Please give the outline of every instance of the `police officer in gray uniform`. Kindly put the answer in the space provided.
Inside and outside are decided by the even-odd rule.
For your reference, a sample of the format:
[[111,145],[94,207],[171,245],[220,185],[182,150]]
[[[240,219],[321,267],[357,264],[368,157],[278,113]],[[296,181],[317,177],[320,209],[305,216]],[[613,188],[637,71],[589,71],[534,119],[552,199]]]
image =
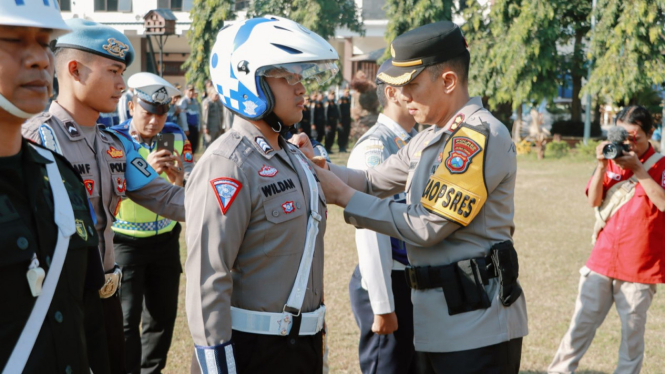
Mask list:
[[325,308],[323,304],[323,237],[326,226],[326,202],[313,171],[314,167],[296,147],[286,142],[280,133],[301,120],[305,90],[301,80],[311,78],[323,84],[337,72],[337,53],[325,40],[296,23],[280,17],[268,16],[236,23],[221,30],[211,54],[211,76],[225,106],[236,113],[233,128],[211,144],[195,167],[186,186],[187,238],[188,257],[185,268],[187,279],[187,314],[199,366],[203,373],[321,373],[323,366],[323,327]]
[[23,125],[22,132],[25,137],[65,156],[82,177],[89,199],[96,213],[96,228],[99,238],[99,248],[107,281],[101,291],[112,372],[120,373],[125,371],[123,321],[122,312],[118,295],[121,273],[114,260],[112,222],[124,196],[160,215],[173,220],[184,221],[184,188],[171,185],[157,174],[135,149],[131,140],[116,132],[100,128],[95,122],[100,112],[111,112],[116,105],[125,86],[121,73],[133,61],[134,51],[128,39],[119,31],[88,20],[71,19],[66,21],[74,32],[59,38],[56,44],[55,62],[60,88],[58,100],[52,103],[48,111],[29,120]]
[[[517,254],[512,244],[516,163],[516,153],[507,128],[483,108],[479,97],[469,98],[467,81],[470,56],[460,29],[453,22],[442,21],[417,28],[396,38],[391,45],[393,65],[378,77],[391,85],[401,86],[401,94],[405,96],[409,112],[420,123],[433,125],[415,137],[395,155],[373,169],[361,171],[329,165],[334,174],[322,170],[318,173],[328,201],[345,207],[344,216],[348,223],[404,240],[411,265],[406,270],[414,307],[414,337],[418,369],[422,373],[519,373],[522,339],[527,333],[526,304],[518,281]],[[398,204],[392,199],[379,199],[402,191],[407,192],[407,204]]]
[[[401,374],[415,371],[415,352],[413,344],[413,309],[410,292],[404,274],[408,261],[404,241],[365,229],[356,229],[356,236],[359,261],[349,285],[352,310],[360,330],[359,352],[360,366],[363,373],[390,373]],[[383,109],[376,124],[359,139],[351,153],[347,166],[354,169],[366,170],[379,165],[392,154],[396,154],[418,132],[414,129],[415,121],[406,108],[404,97],[399,94],[399,88],[386,84],[383,80],[377,79],[377,96]],[[378,74],[382,73],[393,64],[390,58],[379,67]],[[395,202],[406,203],[406,193],[394,194]]]

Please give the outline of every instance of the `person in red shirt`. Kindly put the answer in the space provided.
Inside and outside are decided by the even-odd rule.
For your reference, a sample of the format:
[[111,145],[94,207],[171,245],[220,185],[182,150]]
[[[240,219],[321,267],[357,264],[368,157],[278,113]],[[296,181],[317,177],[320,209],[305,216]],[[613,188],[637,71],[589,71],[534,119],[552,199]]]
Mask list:
[[634,194],[607,219],[599,232],[592,252],[585,266],[580,269],[581,276],[575,310],[571,323],[549,368],[547,373],[571,373],[575,371],[582,357],[590,345],[597,329],[601,325],[614,302],[622,324],[622,336],[616,373],[639,373],[642,365],[644,350],[644,336],[647,313],[656,290],[656,284],[665,282],[665,212],[665,158],[655,152],[649,141],[654,129],[652,115],[642,106],[628,106],[617,114],[616,124],[628,131],[630,151],[613,160],[604,159],[602,147],[609,142],[602,142],[596,149],[598,165],[587,187],[588,202],[593,208],[600,207],[612,194],[610,189],[621,182],[624,186],[634,183]]

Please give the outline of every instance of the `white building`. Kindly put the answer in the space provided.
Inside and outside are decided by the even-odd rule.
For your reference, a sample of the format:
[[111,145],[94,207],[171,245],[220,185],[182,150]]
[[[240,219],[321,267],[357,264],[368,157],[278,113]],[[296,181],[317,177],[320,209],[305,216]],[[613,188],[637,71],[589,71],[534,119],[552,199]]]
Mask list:
[[[155,36],[148,38],[144,33],[144,15],[151,10],[159,8],[170,9],[177,19],[175,35],[169,36],[164,45],[163,53],[164,77],[171,82],[185,86],[185,73],[180,67],[191,51],[186,34],[192,24],[189,12],[194,0],[59,0],[64,19],[79,18],[89,19],[116,28],[128,37],[136,52],[134,63],[127,70],[126,77],[141,71],[158,71],[159,59],[159,48]],[[351,80],[354,64],[351,59],[355,56],[362,60],[363,56],[386,46],[384,38],[387,22],[383,8],[386,0],[355,0],[362,13],[362,18],[366,32],[364,37],[345,28],[338,29],[335,36],[330,42],[337,50],[340,56],[340,62],[345,80]],[[249,0],[236,0],[237,19],[243,19],[250,2]],[[362,61],[355,63],[356,67],[362,66]]]

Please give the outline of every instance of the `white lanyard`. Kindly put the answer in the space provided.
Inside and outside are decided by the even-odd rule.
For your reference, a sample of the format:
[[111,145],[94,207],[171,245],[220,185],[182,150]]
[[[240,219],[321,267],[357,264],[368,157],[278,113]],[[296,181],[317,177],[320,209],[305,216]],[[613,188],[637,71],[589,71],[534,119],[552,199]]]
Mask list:
[[58,237],[51,264],[43,286],[42,292],[35,302],[28,320],[20,336],[4,369],[2,374],[17,373],[22,372],[26,364],[42,326],[46,314],[50,306],[68,250],[70,236],[76,232],[74,214],[68,194],[63,183],[56,163],[53,156],[49,151],[33,146],[39,154],[50,161],[46,166],[48,176],[53,194],[54,210],[54,221],[58,227]]
[[286,304],[285,303],[284,312],[288,307],[290,310],[294,309],[298,311],[295,315],[299,315],[304,300],[306,288],[312,263],[315,248],[316,240],[319,230],[318,225],[322,218],[318,211],[318,200],[319,194],[317,182],[307,162],[304,160],[303,155],[298,152],[296,155],[299,162],[306,175],[310,193],[310,208],[311,212],[308,221],[305,245],[295,282]]

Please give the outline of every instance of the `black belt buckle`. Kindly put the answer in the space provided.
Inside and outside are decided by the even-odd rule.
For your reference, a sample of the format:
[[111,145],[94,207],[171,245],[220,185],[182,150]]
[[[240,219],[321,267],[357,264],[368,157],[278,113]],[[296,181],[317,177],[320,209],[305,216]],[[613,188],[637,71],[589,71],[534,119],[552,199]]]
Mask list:
[[410,266],[407,266],[405,270],[405,275],[407,283],[411,289],[419,289],[417,279],[417,272],[415,268]]

